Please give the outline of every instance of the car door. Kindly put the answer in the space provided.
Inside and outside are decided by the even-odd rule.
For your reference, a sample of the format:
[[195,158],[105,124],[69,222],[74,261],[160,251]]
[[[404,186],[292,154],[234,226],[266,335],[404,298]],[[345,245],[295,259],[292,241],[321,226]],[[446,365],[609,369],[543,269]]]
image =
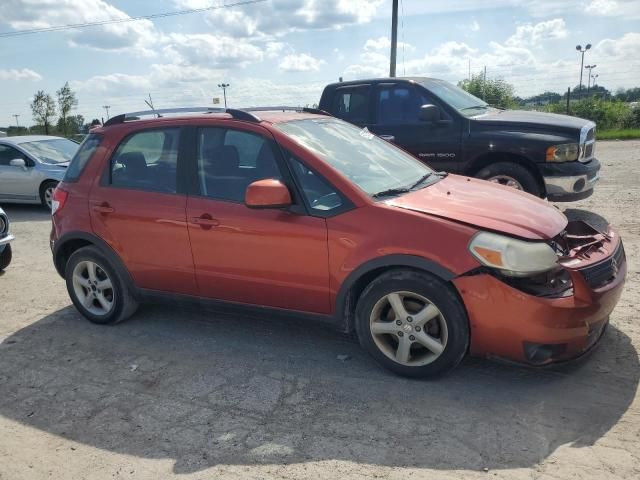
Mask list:
[[105,168],[104,175],[90,192],[91,221],[94,232],[109,243],[124,261],[138,288],[192,295],[197,294],[193,263],[186,221],[186,194],[178,185],[177,177],[182,160],[179,154],[181,128],[155,128],[135,132],[124,138],[115,150]]
[[[443,169],[450,171],[456,171],[458,167],[458,161],[461,149],[461,123],[448,114],[439,101],[432,96],[424,89],[418,86],[407,83],[390,83],[377,84],[374,94],[375,114],[375,123],[370,127],[371,131],[403,148],[421,160],[438,170]],[[441,118],[439,122],[425,122],[420,119],[420,106],[432,103],[440,108]]]
[[251,209],[244,205],[244,197],[247,186],[254,181],[267,178],[278,179],[291,186],[277,146],[268,131],[256,126],[253,131],[233,128],[215,127],[202,127],[194,131],[194,181],[187,205],[190,236],[196,275],[200,294],[205,297],[233,302],[323,314],[330,313],[329,296],[327,229],[324,218],[317,218],[289,209]]
[[[12,146],[0,143],[0,199],[5,199],[31,201],[39,199],[37,171],[33,168],[35,163],[23,153]],[[10,165],[11,160],[22,159],[25,163],[24,167]]]

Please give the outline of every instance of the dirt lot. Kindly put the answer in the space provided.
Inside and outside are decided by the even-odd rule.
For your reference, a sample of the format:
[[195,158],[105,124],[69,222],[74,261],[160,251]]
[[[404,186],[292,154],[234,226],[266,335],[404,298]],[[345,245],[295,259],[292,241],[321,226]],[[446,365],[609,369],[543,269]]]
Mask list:
[[[179,306],[146,306],[130,321],[114,327],[91,326],[71,307],[63,282],[53,270],[48,245],[49,217],[37,207],[5,205],[16,236],[14,262],[0,280],[0,479],[47,478],[208,478],[251,479],[477,478],[536,479],[579,478],[640,478],[640,398],[638,394],[640,334],[638,307],[640,294],[640,142],[601,142],[598,146],[604,176],[593,197],[569,207],[593,210],[609,219],[623,235],[630,264],[627,287],[611,319],[613,324],[598,350],[583,364],[551,370],[531,370],[468,358],[457,371],[437,382],[405,380],[379,369],[351,339],[317,325],[186,310]],[[349,361],[339,361],[337,355],[350,355]]]

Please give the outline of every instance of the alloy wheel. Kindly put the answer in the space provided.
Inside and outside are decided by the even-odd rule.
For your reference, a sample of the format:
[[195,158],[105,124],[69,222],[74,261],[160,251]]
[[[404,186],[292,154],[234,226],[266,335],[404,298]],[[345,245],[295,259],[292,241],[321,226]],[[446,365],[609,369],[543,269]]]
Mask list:
[[49,187],[45,189],[44,194],[44,199],[47,207],[50,209],[52,208],[53,195],[55,188],[56,187]]
[[401,291],[388,294],[383,297],[375,304],[370,316],[370,329],[373,339],[379,350],[392,360],[402,365],[409,366],[421,366],[429,364],[436,360],[444,351],[447,344],[448,332],[446,320],[438,308],[426,298],[413,292]]
[[78,300],[88,312],[94,315],[101,316],[107,315],[112,309],[114,305],[115,296],[115,292],[111,281],[105,270],[96,263],[88,260],[79,262],[75,267],[72,274],[72,282],[74,291]]
[[493,183],[496,183],[514,188],[518,190],[524,190],[523,186],[519,181],[512,177],[507,175],[496,175],[487,179],[487,180]]

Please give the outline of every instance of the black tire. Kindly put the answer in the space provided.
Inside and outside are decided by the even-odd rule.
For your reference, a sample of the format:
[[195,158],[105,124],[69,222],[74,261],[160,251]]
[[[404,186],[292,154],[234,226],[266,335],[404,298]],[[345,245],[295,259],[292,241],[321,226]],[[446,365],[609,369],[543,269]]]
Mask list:
[[[71,255],[65,267],[65,277],[68,293],[73,303],[80,313],[91,322],[98,324],[114,324],[125,320],[135,313],[138,307],[138,303],[130,292],[126,282],[118,271],[100,251],[95,247],[89,246],[78,249]],[[82,303],[75,292],[73,282],[73,273],[76,266],[81,262],[86,261],[93,262],[106,274],[112,285],[112,299],[113,305],[109,312],[103,315],[97,315],[89,311]]]
[[493,163],[483,168],[476,173],[475,177],[486,180],[499,176],[506,176],[512,178],[518,182],[524,191],[533,195],[540,197],[542,196],[542,190],[534,175],[525,167],[516,163],[515,162],[499,162]]
[[[401,376],[426,378],[440,376],[457,366],[464,357],[468,349],[470,335],[467,316],[463,305],[450,286],[431,274],[411,270],[397,269],[385,273],[377,278],[364,290],[357,303],[355,325],[359,341],[362,347],[382,366]],[[370,318],[375,306],[388,295],[394,292],[412,292],[429,300],[441,313],[437,321],[446,322],[447,338],[442,353],[429,363],[415,366],[405,365],[388,357],[377,344],[370,327]],[[389,335],[391,342],[395,335]]]
[[8,267],[11,262],[12,258],[12,252],[11,245],[9,244],[8,243],[0,253],[0,271],[4,270]]
[[51,206],[47,199],[47,191],[55,189],[58,183],[59,182],[49,180],[44,182],[40,187],[39,193],[42,206],[50,210],[51,210]]

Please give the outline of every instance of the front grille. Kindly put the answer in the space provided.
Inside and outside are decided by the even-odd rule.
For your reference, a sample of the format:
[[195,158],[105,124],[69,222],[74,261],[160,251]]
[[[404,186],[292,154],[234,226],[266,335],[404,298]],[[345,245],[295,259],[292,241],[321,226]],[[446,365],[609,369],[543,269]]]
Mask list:
[[587,132],[586,141],[594,140],[595,138],[595,128],[592,128]]
[[585,159],[591,158],[593,156],[594,146],[595,148],[595,143],[589,143],[591,144],[586,144],[584,147],[584,155],[583,155]]
[[622,242],[621,242],[613,255],[601,262],[580,270],[586,281],[591,288],[598,288],[610,282],[617,276],[619,268],[625,260],[625,254]]
[[591,124],[587,124],[581,129],[580,138],[580,151],[579,160],[582,162],[587,162],[591,160],[594,156],[595,152],[595,131],[596,127]]
[[8,232],[8,222],[6,218],[2,215],[0,215],[0,238],[2,238],[6,236]]

